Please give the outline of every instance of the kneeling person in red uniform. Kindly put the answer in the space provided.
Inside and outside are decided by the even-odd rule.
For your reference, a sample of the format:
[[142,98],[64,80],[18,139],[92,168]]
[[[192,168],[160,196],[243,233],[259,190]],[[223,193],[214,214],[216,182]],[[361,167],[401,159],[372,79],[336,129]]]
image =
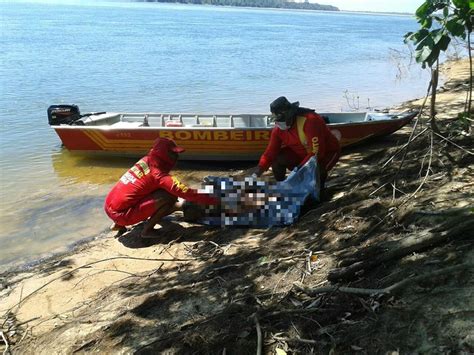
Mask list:
[[182,204],[177,202],[178,197],[200,204],[209,205],[218,204],[218,200],[211,195],[200,193],[196,190],[188,187],[170,174],[171,170],[175,165],[179,155],[184,149],[176,145],[175,141],[165,138],[158,138],[147,155],[141,159],[124,174],[108,194],[105,201],[105,211],[115,224],[112,229],[116,230],[125,229],[125,226],[136,224],[150,218],[145,225],[141,237],[152,237],[151,232],[161,218],[181,208]]
[[272,102],[270,108],[276,125],[272,130],[269,143],[258,164],[255,172],[258,177],[271,166],[275,179],[280,182],[285,179],[287,169],[291,170],[305,164],[312,156],[316,155],[320,174],[320,185],[323,189],[328,173],[332,169],[339,159],[341,150],[338,139],[332,134],[322,117],[313,110],[299,107],[299,102],[291,103],[283,95]]

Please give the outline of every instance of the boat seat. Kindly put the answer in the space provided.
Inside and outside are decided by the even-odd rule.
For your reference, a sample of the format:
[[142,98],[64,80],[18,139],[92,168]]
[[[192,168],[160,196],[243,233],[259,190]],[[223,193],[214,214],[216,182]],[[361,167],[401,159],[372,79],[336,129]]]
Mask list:
[[250,122],[251,127],[267,127],[267,117],[258,117],[253,116],[255,117],[251,117]]
[[205,127],[214,127],[215,125],[215,117],[213,116],[199,116],[198,121],[196,125],[196,127],[202,126]]
[[193,116],[195,117],[182,117],[182,120],[183,126],[190,126],[192,127],[197,125],[198,124],[197,120],[197,116]]
[[232,127],[231,117],[229,116],[216,116],[215,118],[217,127]]
[[233,126],[237,128],[246,128],[250,127],[250,117],[246,116],[237,116],[233,117]]
[[111,127],[116,128],[130,128],[141,127],[143,126],[143,122],[133,122],[121,121],[111,125]]
[[161,117],[153,116],[149,116],[148,119],[148,125],[151,127],[162,127],[162,119]]

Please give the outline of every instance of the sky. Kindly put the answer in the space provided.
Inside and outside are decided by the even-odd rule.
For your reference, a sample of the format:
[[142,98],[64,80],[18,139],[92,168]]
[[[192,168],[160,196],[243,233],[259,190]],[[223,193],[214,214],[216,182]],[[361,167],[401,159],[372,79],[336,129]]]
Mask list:
[[336,6],[341,10],[358,11],[365,11],[388,12],[403,12],[414,13],[419,6],[423,3],[423,0],[311,0],[311,2],[315,2],[320,4],[324,4]]

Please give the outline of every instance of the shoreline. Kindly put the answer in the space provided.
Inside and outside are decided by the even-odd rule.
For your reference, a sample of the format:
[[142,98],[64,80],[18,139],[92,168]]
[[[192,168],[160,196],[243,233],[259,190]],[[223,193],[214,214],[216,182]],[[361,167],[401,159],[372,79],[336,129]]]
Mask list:
[[[418,75],[406,75],[407,85],[395,78],[396,68],[387,50],[367,50],[375,47],[379,40],[368,42],[358,50],[349,67],[339,59],[346,57],[346,52],[329,50],[324,56],[335,56],[336,61],[327,61],[320,55],[317,60],[300,58],[303,86],[299,86],[298,71],[286,78],[285,74],[273,76],[272,65],[259,68],[259,62],[270,63],[277,52],[269,51],[265,43],[272,40],[273,34],[291,32],[297,35],[303,30],[309,37],[322,33],[330,39],[339,35],[330,28],[344,28],[345,23],[352,22],[347,37],[357,41],[359,30],[368,31],[371,37],[376,36],[379,20],[369,16],[362,22],[350,15],[323,19],[323,23],[313,26],[316,15],[268,13],[269,24],[262,23],[257,14],[213,10],[209,9],[183,11],[173,7],[156,11],[138,6],[117,3],[106,11],[112,17],[105,23],[112,28],[123,13],[128,13],[143,43],[160,40],[155,36],[150,36],[156,23],[167,22],[168,15],[177,20],[159,29],[172,39],[192,40],[192,28],[212,33],[221,33],[227,38],[238,38],[242,33],[242,40],[212,41],[213,54],[197,51],[199,58],[217,58],[231,49],[244,54],[245,58],[238,56],[230,60],[237,65],[230,75],[225,68],[227,61],[200,61],[202,68],[197,75],[187,74],[177,67],[178,78],[154,66],[149,67],[162,83],[142,81],[150,70],[139,64],[145,57],[133,55],[136,45],[134,41],[123,42],[118,31],[108,31],[102,26],[90,47],[92,52],[80,51],[80,56],[73,56],[74,67],[80,68],[86,57],[102,58],[99,37],[117,45],[111,55],[119,54],[122,43],[127,49],[125,54],[139,59],[127,61],[127,67],[145,76],[129,76],[127,86],[121,85],[124,77],[115,75],[120,65],[116,60],[113,66],[101,66],[98,60],[91,69],[99,80],[91,81],[86,77],[79,75],[77,80],[69,76],[70,97],[59,100],[63,103],[79,103],[84,112],[103,110],[127,112],[143,111],[231,112],[268,112],[268,104],[272,98],[285,94],[321,111],[336,112],[349,110],[342,91],[347,88],[352,96],[361,95],[361,107],[366,106],[369,97],[372,106],[383,108],[422,94],[424,90],[424,80],[418,80]],[[19,99],[27,109],[22,120],[16,119],[14,115],[4,114],[8,124],[8,145],[4,163],[6,176],[2,193],[3,209],[0,263],[15,263],[7,268],[41,257],[53,250],[60,249],[76,239],[92,236],[110,224],[105,220],[96,224],[93,217],[101,215],[96,208],[105,192],[95,192],[108,189],[107,170],[114,181],[123,171],[112,170],[108,165],[75,158],[60,149],[60,141],[47,124],[46,108],[57,99],[46,97],[51,93],[48,80],[39,80],[40,91],[46,94],[44,103],[36,97],[36,90],[27,90]],[[13,6],[7,9],[8,20],[24,22],[31,16],[31,28],[42,42],[54,41],[54,36],[41,36],[42,23],[34,13],[57,13],[56,18],[61,19],[62,6]],[[386,22],[396,24],[393,35],[386,33],[380,38],[383,48],[404,46],[397,38],[409,30],[412,21],[394,17]],[[153,50],[146,54],[163,58],[171,55],[182,59],[188,71],[193,72],[194,58],[183,48],[189,44],[179,42],[179,50]],[[25,75],[41,78],[47,73],[48,61],[44,57],[38,63],[29,61],[21,72]],[[80,6],[71,13],[71,20],[60,21],[59,26],[68,26],[76,18],[80,24],[81,16],[95,15],[104,11],[93,6]],[[19,50],[12,52],[12,68],[17,68],[22,62],[16,56],[38,45],[32,42],[22,46],[12,40],[11,45]],[[24,172],[15,165],[17,159],[28,161],[35,168]],[[117,93],[102,90],[101,80],[110,80],[112,86],[120,88]],[[228,18],[250,20],[249,25],[242,22],[237,27],[225,25]],[[71,31],[83,42],[88,40],[79,26],[72,26]],[[367,68],[371,74],[359,81],[358,63]],[[301,39],[301,44],[310,51],[320,42]],[[164,85],[175,88],[176,80],[186,84],[183,90],[163,90]],[[255,48],[257,55],[245,50],[246,42],[258,44]],[[156,101],[154,89],[163,92],[163,100]],[[179,25],[184,17],[192,22],[192,27]],[[5,99],[10,112],[16,112],[13,102]],[[15,77],[10,75],[7,80],[13,89],[16,84]],[[71,65],[60,57],[56,57],[59,66]],[[116,163],[115,168],[126,170],[128,163]],[[154,20],[144,22],[139,18],[141,13]],[[322,92],[313,84],[318,82],[326,88]],[[37,126],[37,131],[24,128],[27,124]],[[163,60],[164,66],[176,67],[173,63]],[[332,48],[336,42],[329,39],[328,48]],[[212,93],[217,84],[224,89]],[[83,189],[91,189],[87,197],[83,195]],[[272,81],[271,85],[262,84],[262,79]],[[253,35],[254,31],[261,32],[263,37]],[[15,35],[14,26],[8,36]],[[28,146],[32,144],[36,147],[33,152]],[[34,70],[40,66],[46,70]],[[422,83],[422,91],[416,83]],[[301,98],[298,92],[307,94]],[[203,23],[209,19],[210,26]],[[209,67],[217,70],[204,70]]]
[[[172,3],[166,2],[155,1],[151,2],[146,2],[152,4],[154,3],[163,4],[182,5],[209,6],[221,8],[233,8],[254,9],[271,10],[294,11],[316,12],[329,13],[343,13],[367,15],[395,16],[413,17],[416,13],[402,12],[382,12],[363,10],[346,10],[342,9],[334,10],[312,9],[292,8],[267,7],[249,6],[239,6],[212,4],[200,4],[184,3],[176,2]],[[143,1],[136,1],[139,3],[143,3]]]
[[70,256],[78,252],[80,252],[81,248],[94,241],[102,238],[107,236],[108,232],[104,229],[103,231],[94,236],[86,237],[70,243],[56,251],[51,251],[34,258],[31,260],[22,262],[17,264],[13,263],[5,264],[5,269],[2,271],[0,271],[0,279],[5,275],[9,275],[22,273],[31,271],[38,267],[42,263],[49,263],[53,262],[58,259]]
[[[41,253],[29,260],[25,260],[18,263],[12,262],[0,265],[0,279],[4,273],[5,274],[20,273],[18,272],[28,271],[36,266],[36,264],[47,261],[51,259],[61,258],[63,256],[68,256],[73,253],[78,245],[81,246],[89,241],[106,236],[108,232],[107,229],[103,229],[96,234],[87,236],[81,239],[68,242],[65,246],[57,247],[55,249]],[[402,111],[405,106],[410,105],[424,99],[420,97],[401,102],[393,105],[390,109]],[[126,159],[132,159],[129,157],[115,157],[113,158]],[[365,110],[352,111],[347,109],[347,112],[360,112]],[[239,162],[246,166],[249,162]],[[217,163],[216,165],[212,167],[212,170],[216,170]],[[197,162],[192,160],[191,164],[195,164]],[[85,158],[90,158],[86,154]],[[440,82],[443,80],[440,76]],[[139,158],[138,155],[135,159]],[[188,177],[184,180],[187,181]],[[126,168],[122,169],[126,171]]]
[[[367,231],[393,207],[391,187],[377,198],[370,198],[375,189],[382,191],[383,174],[373,167],[393,154],[408,139],[410,128],[405,128],[383,140],[353,149],[343,156],[332,174],[331,199],[305,214],[298,222],[289,227],[263,229],[206,227],[181,222],[159,240],[145,241],[138,238],[140,230],[133,230],[118,238],[107,231],[75,246],[67,252],[40,260],[29,268],[0,274],[0,314],[16,333],[10,336],[20,352],[54,353],[100,351],[104,352],[135,351],[149,347],[156,352],[163,351],[169,345],[153,342],[172,336],[171,346],[197,349],[218,339],[219,332],[229,332],[224,345],[218,341],[215,350],[228,347],[236,342],[245,349],[247,338],[250,349],[254,349],[254,322],[248,320],[252,313],[260,312],[262,325],[268,334],[278,332],[264,315],[267,309],[274,318],[281,312],[280,323],[287,319],[286,308],[309,302],[304,299],[284,303],[288,296],[297,297],[294,287],[295,282],[305,282],[307,286],[327,284],[332,271],[340,266],[341,256],[358,249],[362,253],[374,243],[376,250],[386,250],[387,238],[393,237],[392,243],[409,238],[412,233],[426,234],[437,220],[429,219],[418,222],[419,215],[449,211],[463,211],[473,203],[469,164],[451,171],[453,178],[445,181],[438,173],[419,196],[393,215],[395,227],[382,230],[371,239],[366,238]],[[392,319],[390,312],[396,312],[397,298],[390,302],[380,298],[357,298],[354,303],[346,297],[331,299],[333,309],[315,312],[327,332],[333,332],[333,320],[349,318],[334,335],[339,337],[340,329],[346,329],[339,339],[341,344],[347,342],[347,352],[353,344],[370,352],[385,343],[381,332],[380,343],[363,337],[350,325],[369,322],[375,310],[365,318],[354,318],[377,303],[360,304],[376,300],[381,313],[376,318]],[[473,251],[463,245],[447,246],[447,255],[439,254],[439,246],[432,255],[423,250],[409,254],[397,268],[390,268],[385,264],[354,281],[350,286],[367,289],[383,287],[400,281],[400,276],[423,275],[439,265],[449,266],[462,254],[469,258]],[[466,59],[443,64],[444,84],[438,93],[439,120],[450,120],[463,104],[465,97],[463,89],[469,70]],[[430,294],[422,299],[419,290],[403,298],[401,313],[418,314],[405,308],[413,301],[413,309],[421,309],[426,304],[432,311],[425,310],[437,325],[443,319],[442,333],[429,333],[437,347],[446,345],[437,338],[463,336],[466,332],[455,316],[449,324],[443,309],[436,310],[445,294]],[[460,300],[457,310],[470,309],[473,300],[462,292],[469,292],[469,282],[451,277],[449,281]],[[317,256],[312,273],[300,272],[307,269],[308,249]],[[229,318],[234,317],[231,325],[247,332],[239,336],[226,329]],[[408,108],[419,105],[423,97],[405,102],[401,107]],[[181,343],[183,329],[190,329],[190,340]],[[459,346],[474,346],[474,340],[459,340]],[[211,332],[206,328],[216,316],[216,331]],[[437,279],[434,284],[426,286],[428,290],[445,284]],[[232,302],[249,297],[249,301],[242,306]],[[420,143],[417,152],[425,154],[426,146]],[[425,313],[407,322],[422,321]],[[469,163],[469,156],[460,156],[459,161]],[[374,322],[374,333],[383,327]],[[407,329],[400,315],[400,329]],[[201,342],[196,334],[210,337]],[[253,310],[252,296],[259,300]],[[321,316],[326,312],[331,322]],[[381,279],[390,281],[380,284]]]
[[[106,238],[110,233],[106,228],[95,235],[89,236],[69,243],[65,246],[58,249],[43,253],[37,256],[28,261],[23,261],[17,264],[13,263],[10,263],[0,266],[0,280],[5,275],[13,275],[34,270],[39,265],[44,262],[51,263],[61,258],[70,256],[79,251],[86,245],[98,239]],[[442,92],[445,83],[457,77],[457,74],[450,73],[452,65],[461,62],[468,60],[464,57],[459,59],[449,60],[442,63],[440,67],[440,83],[443,84],[438,87],[438,91]],[[399,110],[403,110],[404,108],[411,107],[421,104],[425,97],[420,97],[407,100],[403,102],[393,105],[390,109]],[[321,11],[319,10],[310,10],[313,11]],[[344,13],[344,10],[339,11]]]

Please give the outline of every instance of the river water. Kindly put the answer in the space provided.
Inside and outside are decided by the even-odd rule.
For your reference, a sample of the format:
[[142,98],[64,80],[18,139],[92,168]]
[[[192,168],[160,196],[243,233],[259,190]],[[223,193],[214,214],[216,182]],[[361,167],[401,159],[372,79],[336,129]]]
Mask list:
[[[364,110],[366,106],[384,108],[424,94],[428,79],[424,73],[410,67],[407,60],[398,58],[400,52],[407,53],[402,36],[417,28],[415,19],[405,16],[254,9],[130,2],[61,4],[57,3],[20,3],[2,1],[0,5],[1,26],[0,47],[0,129],[0,270],[64,248],[72,243],[98,234],[108,228],[109,222],[102,210],[104,196],[113,184],[134,161],[129,159],[89,159],[72,155],[61,147],[60,141],[47,124],[46,109],[51,104],[77,104],[83,113],[88,111],[227,112],[266,113],[270,101],[281,95],[319,111]],[[233,164],[194,164],[179,164],[177,173],[185,182],[197,183],[204,175],[243,168]]]

